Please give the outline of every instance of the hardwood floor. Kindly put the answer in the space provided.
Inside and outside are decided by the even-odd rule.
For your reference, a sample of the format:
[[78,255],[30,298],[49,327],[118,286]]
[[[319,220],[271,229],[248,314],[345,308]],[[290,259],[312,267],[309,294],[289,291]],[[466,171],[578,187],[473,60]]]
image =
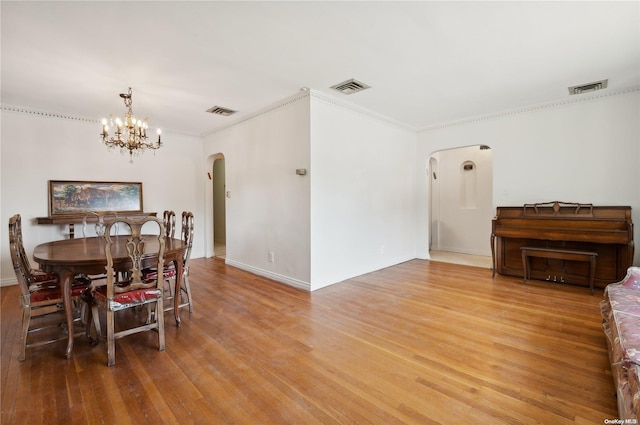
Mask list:
[[179,329],[166,313],[166,352],[157,351],[157,337],[148,332],[116,341],[116,366],[107,367],[105,342],[93,347],[83,338],[77,338],[72,361],[63,359],[64,342],[27,350],[27,361],[18,362],[20,312],[17,287],[1,288],[2,424],[36,423],[93,424],[419,424],[602,424],[606,418],[617,418],[616,402],[598,306],[603,291],[591,296],[587,288],[533,281],[523,285],[521,279],[498,276],[493,280],[488,269],[419,260],[414,260],[308,293],[226,266],[221,259],[192,259],[190,280],[195,301],[195,313],[182,312],[183,324]]

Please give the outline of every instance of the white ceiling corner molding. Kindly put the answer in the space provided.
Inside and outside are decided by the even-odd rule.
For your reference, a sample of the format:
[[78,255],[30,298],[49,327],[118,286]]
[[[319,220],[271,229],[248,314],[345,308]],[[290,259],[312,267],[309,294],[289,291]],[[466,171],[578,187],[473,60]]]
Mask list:
[[309,96],[310,90],[301,90],[293,95],[271,104],[266,107],[238,118],[238,119],[229,123],[229,124],[201,134],[201,137],[212,135],[230,128],[239,124],[257,117],[285,107],[291,104],[306,98]]
[[627,94],[640,91],[640,86],[633,86],[625,88],[585,95],[578,97],[573,96],[565,99],[541,103],[485,115],[428,126],[417,130],[420,132],[466,125],[484,121],[495,120],[522,114],[541,111],[547,109],[560,108],[568,105],[598,100],[609,97]]
[[311,96],[315,99],[349,111],[364,115],[371,118],[411,131],[416,132],[416,128],[407,124],[378,113],[372,111],[365,108],[359,107],[351,103],[338,99],[327,94],[326,93],[313,90],[310,90]]
[[78,121],[90,123],[94,123],[98,124],[101,122],[99,120],[85,117],[74,116],[70,115],[46,111],[35,110],[30,108],[1,104],[1,110],[11,112],[33,115],[50,118]]
[[246,121],[271,112],[308,97],[312,97],[314,100],[318,100],[349,111],[361,114],[380,121],[415,132],[417,131],[416,128],[388,117],[344,101],[340,100],[325,93],[312,89],[305,89],[253,113],[247,115],[227,125],[203,134],[203,137],[215,134]]

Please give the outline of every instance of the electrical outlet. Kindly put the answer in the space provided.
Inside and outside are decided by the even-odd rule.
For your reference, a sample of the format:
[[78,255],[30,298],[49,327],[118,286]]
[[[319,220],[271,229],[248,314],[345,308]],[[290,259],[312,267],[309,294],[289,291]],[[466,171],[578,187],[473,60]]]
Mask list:
[[268,261],[272,263],[274,262],[275,258],[274,252],[273,251],[269,251],[268,254]]

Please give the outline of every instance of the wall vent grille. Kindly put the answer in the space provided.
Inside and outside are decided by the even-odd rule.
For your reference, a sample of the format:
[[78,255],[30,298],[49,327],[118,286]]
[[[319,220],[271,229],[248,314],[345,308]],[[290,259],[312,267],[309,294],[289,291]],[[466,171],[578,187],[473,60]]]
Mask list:
[[226,108],[217,105],[210,108],[205,111],[216,115],[226,116],[229,116],[237,112],[237,111]]
[[331,86],[331,88],[340,92],[348,95],[356,93],[366,89],[370,88],[370,86],[354,79],[350,79],[341,83]]
[[607,88],[608,83],[608,79],[604,79],[606,80],[602,80],[590,83],[577,86],[573,86],[568,88],[570,95],[580,94],[585,93],[591,92]]

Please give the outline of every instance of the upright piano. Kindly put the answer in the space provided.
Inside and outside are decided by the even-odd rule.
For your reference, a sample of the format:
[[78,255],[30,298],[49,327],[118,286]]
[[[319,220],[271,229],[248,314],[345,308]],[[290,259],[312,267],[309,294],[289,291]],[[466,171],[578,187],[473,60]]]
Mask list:
[[[491,246],[492,251],[493,271],[504,275],[524,277],[521,247],[528,247],[572,251],[585,251],[597,253],[594,286],[603,288],[609,283],[622,280],[625,276],[628,267],[632,265],[634,253],[633,226],[630,206],[602,206],[554,201],[544,203],[528,204],[518,207],[498,207],[496,215],[492,221]],[[532,258],[530,262],[530,274],[528,278],[554,281],[589,286],[590,267],[588,263],[562,259],[546,258]]]

